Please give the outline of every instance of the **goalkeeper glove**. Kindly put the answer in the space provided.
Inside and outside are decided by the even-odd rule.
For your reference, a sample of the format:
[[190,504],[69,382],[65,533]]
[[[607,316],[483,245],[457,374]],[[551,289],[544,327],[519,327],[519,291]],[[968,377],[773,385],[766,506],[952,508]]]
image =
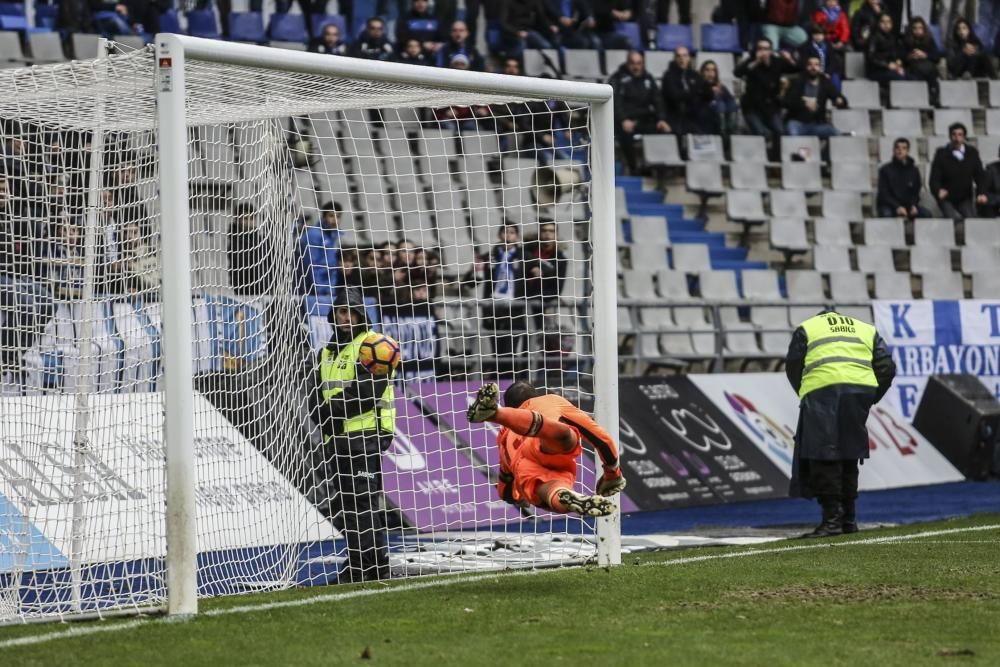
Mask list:
[[605,468],[602,476],[598,481],[595,489],[597,494],[605,497],[614,495],[622,491],[626,485],[626,481],[619,466],[612,468]]

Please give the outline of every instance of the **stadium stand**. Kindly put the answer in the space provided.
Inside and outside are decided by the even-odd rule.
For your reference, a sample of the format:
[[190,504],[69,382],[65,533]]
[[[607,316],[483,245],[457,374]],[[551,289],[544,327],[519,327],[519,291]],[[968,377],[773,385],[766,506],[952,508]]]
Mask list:
[[[842,134],[830,139],[782,136],[770,156],[764,137],[751,134],[743,122],[712,135],[643,134],[637,143],[642,155],[636,173],[618,175],[616,206],[621,278],[620,334],[648,331],[634,348],[633,360],[675,358],[727,358],[779,353],[788,332],[760,331],[761,322],[774,323],[774,308],[789,327],[824,303],[865,304],[870,298],[993,296],[1000,292],[1000,283],[990,271],[1000,246],[1000,228],[992,218],[967,218],[961,226],[940,217],[912,221],[878,217],[874,204],[878,167],[891,159],[894,139],[905,136],[925,184],[921,205],[940,215],[925,185],[933,152],[948,141],[948,125],[961,121],[986,164],[996,160],[1000,149],[1000,81],[977,78],[950,79],[942,59],[939,108],[934,107],[925,81],[901,80],[882,86],[864,77],[864,54],[848,50],[840,88],[850,107],[831,111],[830,121]],[[495,180],[495,163],[469,164],[463,158],[465,142],[479,140],[467,128],[423,130],[416,136],[391,136],[348,116],[314,129],[321,155],[343,155],[362,177],[321,169],[331,181],[317,188],[317,210],[324,192],[351,192],[343,217],[358,224],[344,239],[351,244],[377,244],[416,236],[440,243],[444,272],[458,276],[469,273],[475,254],[465,239],[482,248],[493,240],[495,224],[487,211],[499,201],[531,201],[538,160],[505,158]],[[329,24],[336,24],[349,42],[369,16],[360,15],[281,13],[239,11],[221,16],[211,3],[172,3],[159,17],[160,30],[302,49]],[[22,7],[7,15],[0,37],[0,67],[15,67],[95,56],[98,36],[57,24],[56,4],[37,4],[31,21]],[[646,68],[658,83],[672,58],[671,50],[682,45],[695,53],[695,67],[714,60],[721,80],[739,99],[746,83],[733,75],[737,63],[748,56],[736,24],[654,25],[653,48],[645,49]],[[523,52],[524,74],[606,81],[627,58],[624,49],[528,49]],[[747,315],[757,329],[751,337],[745,320],[720,317],[705,300],[763,301]],[[471,45],[491,56],[490,69],[500,70],[503,55],[495,28],[473,34]],[[638,22],[613,26],[634,47],[648,46]],[[455,199],[471,202],[471,226],[455,223]],[[200,284],[225,284],[224,276],[195,267]],[[536,222],[532,205],[512,209],[517,222]],[[119,43],[141,49],[149,34],[115,37]],[[401,217],[398,212],[428,209],[437,213]],[[432,178],[433,201],[421,201]],[[478,144],[468,154],[491,155]],[[661,308],[632,305],[660,300]],[[708,4],[695,13],[707,21]],[[940,44],[940,25],[930,25]],[[372,3],[356,3],[361,13]]]

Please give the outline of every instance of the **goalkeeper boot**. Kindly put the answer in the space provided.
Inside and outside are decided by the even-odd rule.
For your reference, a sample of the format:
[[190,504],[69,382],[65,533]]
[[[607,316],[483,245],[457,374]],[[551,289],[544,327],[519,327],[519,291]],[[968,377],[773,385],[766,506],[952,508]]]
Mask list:
[[470,423],[479,423],[488,421],[494,417],[498,408],[499,386],[495,383],[491,383],[481,387],[477,393],[475,400],[469,408],[467,414],[467,418]]
[[611,501],[599,495],[589,496],[577,493],[568,489],[563,489],[557,493],[557,499],[567,510],[584,516],[597,517],[609,516],[614,512],[615,506]]
[[619,466],[612,469],[605,468],[603,475],[598,481],[595,490],[598,495],[607,497],[612,496],[622,491],[626,485],[626,481]]

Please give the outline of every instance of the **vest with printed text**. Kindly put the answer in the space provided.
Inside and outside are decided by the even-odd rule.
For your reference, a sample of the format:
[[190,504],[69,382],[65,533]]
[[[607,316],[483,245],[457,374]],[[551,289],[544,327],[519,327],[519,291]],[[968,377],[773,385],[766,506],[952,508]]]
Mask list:
[[878,383],[872,367],[872,359],[876,330],[871,324],[830,311],[813,317],[800,324],[807,336],[807,349],[799,394],[800,398],[818,389],[835,384],[845,384],[877,387]]

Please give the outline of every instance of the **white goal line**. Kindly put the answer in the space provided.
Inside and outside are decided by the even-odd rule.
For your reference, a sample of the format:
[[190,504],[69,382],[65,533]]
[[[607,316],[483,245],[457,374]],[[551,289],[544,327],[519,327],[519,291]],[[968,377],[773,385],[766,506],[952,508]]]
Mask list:
[[[521,571],[450,577],[421,581],[394,586],[387,586],[324,594],[302,599],[240,606],[209,610],[199,616],[212,617],[298,607],[327,602],[333,602],[390,593],[404,592],[490,580],[501,580],[508,577],[536,575],[553,570],[525,570]],[[654,567],[669,566],[715,560],[849,546],[889,544],[954,534],[1000,530],[1000,524],[987,525],[919,532],[897,536],[874,537],[847,541],[814,543],[769,549],[751,549],[742,551],[691,557],[685,557],[644,565]],[[106,626],[95,625],[81,626],[39,635],[32,635],[0,641],[0,650],[20,646],[35,645],[57,640],[132,629],[154,623],[184,622],[188,618],[165,617],[156,619],[133,620]]]

